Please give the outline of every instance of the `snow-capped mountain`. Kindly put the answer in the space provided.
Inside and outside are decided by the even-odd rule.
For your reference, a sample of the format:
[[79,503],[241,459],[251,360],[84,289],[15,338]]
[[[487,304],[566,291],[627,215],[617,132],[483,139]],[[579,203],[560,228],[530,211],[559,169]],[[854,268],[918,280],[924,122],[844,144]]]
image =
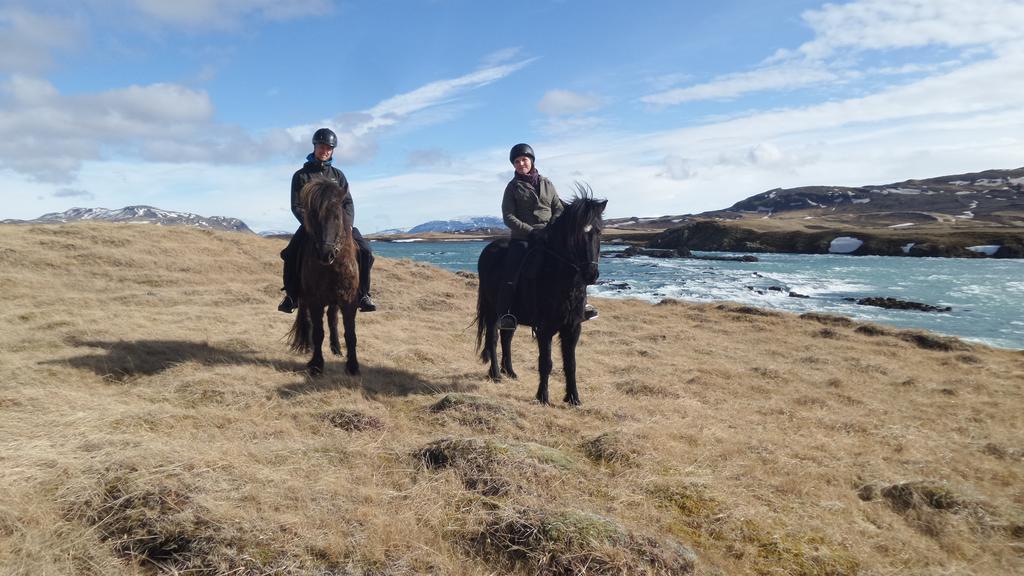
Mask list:
[[472,230],[482,230],[505,229],[504,222],[499,218],[488,216],[469,216],[467,217],[461,217],[449,220],[438,220],[426,222],[413,227],[406,231],[407,234],[415,234],[431,232],[464,232]]
[[180,225],[206,229],[226,230],[252,233],[251,229],[242,221],[236,218],[217,216],[206,217],[190,213],[169,211],[153,207],[138,205],[114,210],[103,208],[73,208],[64,212],[45,214],[33,220],[4,220],[0,223],[51,224],[81,221],[97,221],[131,223],[145,223],[159,225]]

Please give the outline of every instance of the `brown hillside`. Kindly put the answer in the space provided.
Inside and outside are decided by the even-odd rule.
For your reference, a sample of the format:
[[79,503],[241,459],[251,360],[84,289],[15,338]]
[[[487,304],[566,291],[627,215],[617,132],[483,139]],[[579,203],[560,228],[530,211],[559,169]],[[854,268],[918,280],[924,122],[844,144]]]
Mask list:
[[235,233],[122,225],[80,224],[57,226],[0,226],[0,487],[0,575],[156,574],[703,574],[707,575],[1008,574],[1024,572],[1024,354],[820,315],[801,317],[738,306],[596,300],[602,317],[585,325],[578,356],[583,409],[536,405],[535,347],[525,332],[516,336],[518,382],[489,383],[473,348],[474,279],[407,261],[379,259],[374,290],[381,310],[358,317],[361,378],[348,378],[338,360],[330,357],[324,377],[309,379],[301,372],[307,358],[288,354],[284,337],[293,318],[276,312],[282,241]]

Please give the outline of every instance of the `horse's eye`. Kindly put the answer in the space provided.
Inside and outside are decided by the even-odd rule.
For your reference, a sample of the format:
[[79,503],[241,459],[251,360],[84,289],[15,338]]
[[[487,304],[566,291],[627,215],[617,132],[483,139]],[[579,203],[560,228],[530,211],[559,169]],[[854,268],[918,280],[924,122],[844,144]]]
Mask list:
[[592,230],[593,226],[594,225],[588,224],[583,229],[584,233],[588,233]]

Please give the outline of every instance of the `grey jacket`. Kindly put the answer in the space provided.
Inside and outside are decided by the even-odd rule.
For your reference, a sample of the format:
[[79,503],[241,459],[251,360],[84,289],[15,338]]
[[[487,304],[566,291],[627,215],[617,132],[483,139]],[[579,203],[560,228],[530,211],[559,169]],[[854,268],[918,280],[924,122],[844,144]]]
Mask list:
[[553,184],[546,177],[540,176],[539,192],[530,184],[514,178],[506,186],[502,202],[502,213],[505,224],[510,228],[512,239],[526,239],[530,231],[534,229],[542,229],[561,214],[564,208],[563,204],[558,195]]

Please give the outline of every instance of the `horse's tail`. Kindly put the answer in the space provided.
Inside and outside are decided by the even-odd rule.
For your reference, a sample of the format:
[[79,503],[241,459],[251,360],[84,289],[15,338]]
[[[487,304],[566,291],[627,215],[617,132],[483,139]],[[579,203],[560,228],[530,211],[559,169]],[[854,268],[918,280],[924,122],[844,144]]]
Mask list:
[[312,346],[311,339],[312,328],[308,312],[301,304],[296,313],[296,317],[292,327],[287,335],[291,338],[290,348],[293,352],[302,353],[306,353],[310,352]]
[[482,281],[478,287],[477,310],[475,321],[477,325],[476,336],[476,350],[480,352],[481,359],[484,363],[489,362],[486,350],[482,350],[483,338],[486,325],[485,318],[485,312],[484,291]]

